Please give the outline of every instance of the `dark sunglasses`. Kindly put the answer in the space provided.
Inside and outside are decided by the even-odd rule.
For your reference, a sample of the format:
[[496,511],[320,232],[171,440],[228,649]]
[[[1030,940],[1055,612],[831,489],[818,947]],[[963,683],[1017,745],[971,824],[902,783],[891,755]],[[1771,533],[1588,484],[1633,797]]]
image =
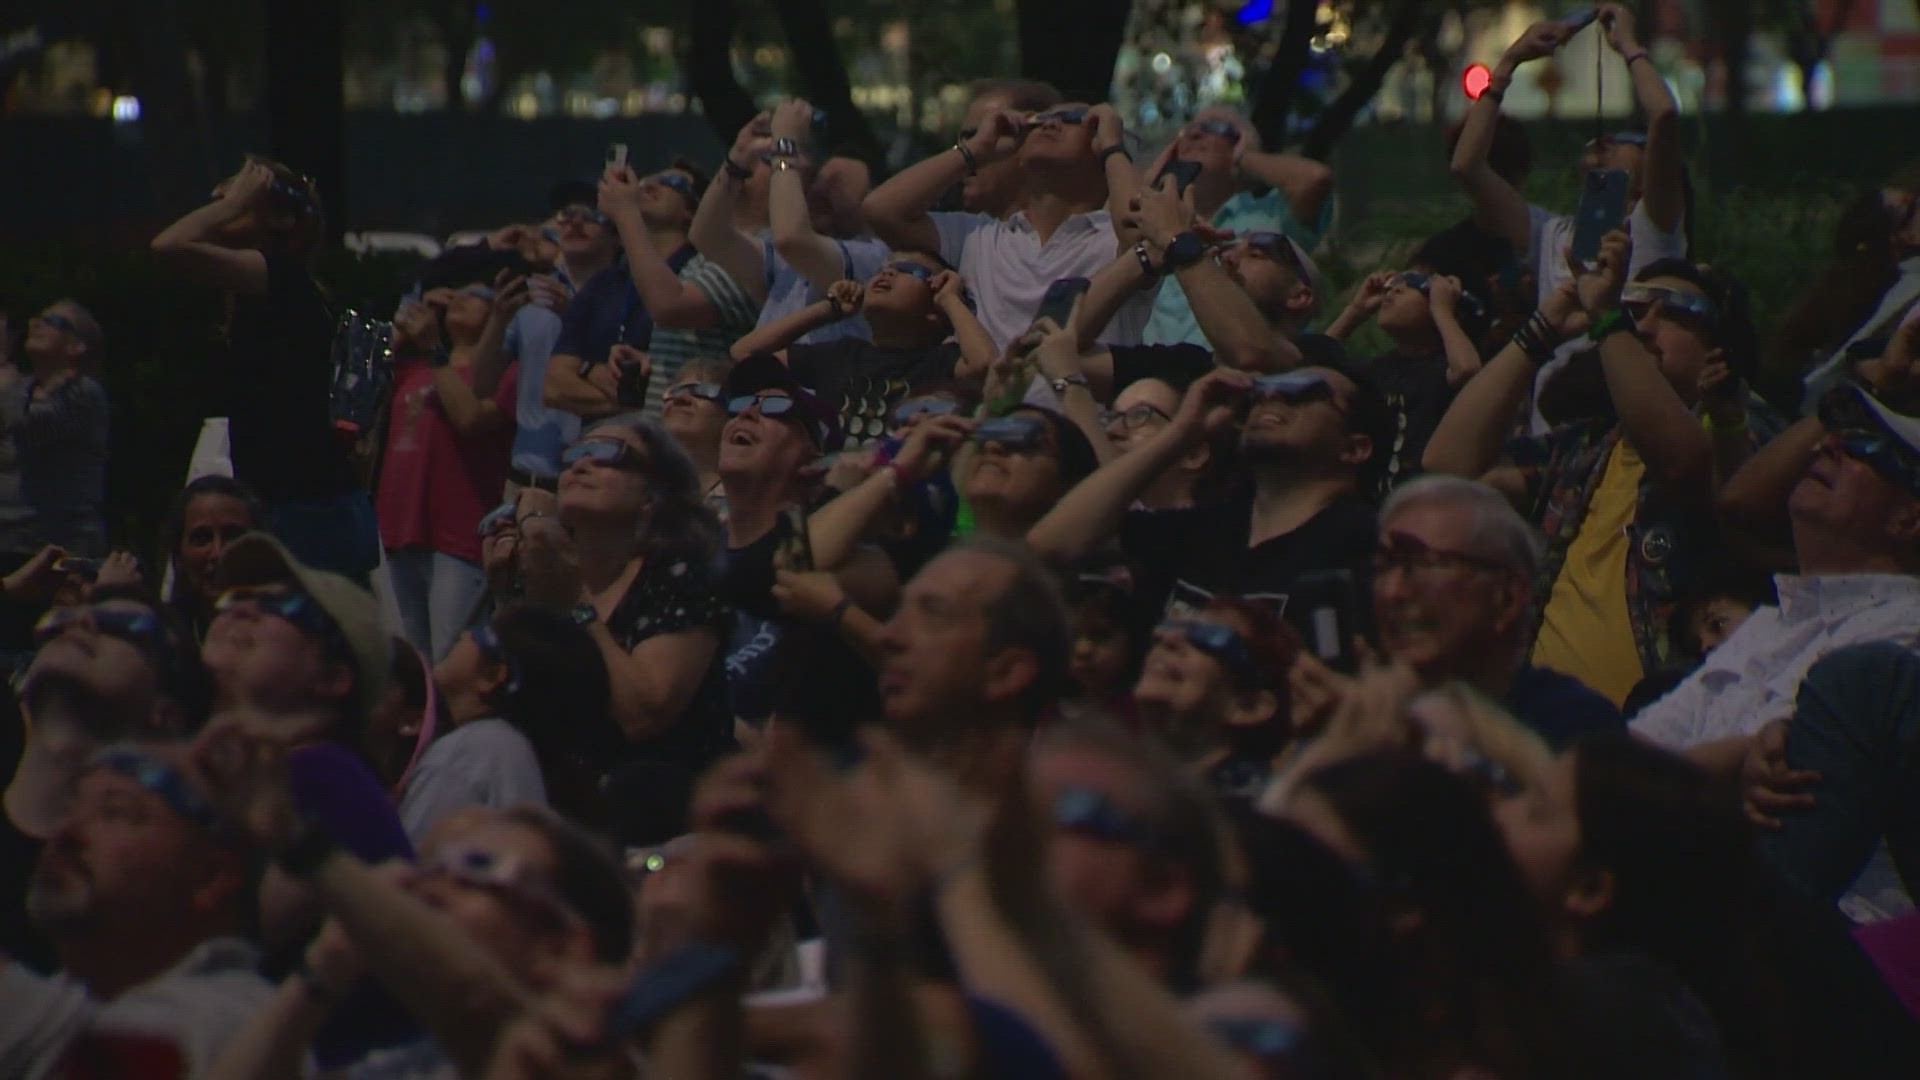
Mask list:
[[1055,800],[1054,823],[1061,831],[1093,839],[1142,848],[1152,846],[1153,832],[1102,793],[1091,789],[1075,787],[1063,790]]
[[185,532],[183,538],[186,542],[198,545],[210,544],[217,541],[223,544],[230,545],[252,530],[252,527],[239,525],[217,526],[207,525],[193,528]]
[[1239,685],[1249,685],[1258,681],[1258,672],[1245,641],[1236,630],[1223,624],[1194,620],[1170,620],[1161,624],[1161,629],[1178,634],[1193,648],[1210,656],[1226,667]]
[[1255,402],[1280,400],[1296,406],[1323,402],[1329,404],[1344,416],[1348,410],[1339,400],[1333,386],[1322,374],[1315,372],[1289,372],[1281,374],[1264,376],[1255,380],[1251,392],[1251,397]]
[[1483,794],[1506,799],[1517,798],[1524,789],[1518,777],[1503,765],[1475,749],[1467,749],[1453,770],[1482,790]]
[[90,758],[89,768],[105,769],[131,780],[160,798],[174,812],[210,834],[223,834],[223,820],[212,803],[193,788],[181,772],[165,762],[139,750],[122,747],[104,750]]
[[475,845],[447,847],[421,868],[429,876],[444,876],[468,887],[500,894],[533,910],[551,928],[562,928],[578,919],[571,906],[536,878],[519,859]]
[[1237,143],[1242,135],[1240,129],[1228,121],[1216,119],[1194,123],[1190,128],[1190,132],[1218,136],[1224,138],[1231,142]]
[[590,461],[597,466],[635,473],[644,473],[646,469],[646,459],[639,451],[623,441],[613,439],[591,438],[576,443],[565,451],[562,456],[563,467],[570,467],[582,461]]
[[1704,328],[1716,324],[1720,314],[1718,306],[1710,297],[1700,294],[1638,283],[1628,283],[1622,288],[1621,303],[1636,320],[1646,317],[1656,303],[1661,306],[1661,317]]
[[783,418],[793,413],[800,403],[790,396],[769,396],[763,397],[749,394],[734,397],[727,402],[727,410],[730,417],[740,417],[757,406],[760,415],[773,419]]
[[508,695],[516,694],[521,688],[522,682],[520,665],[515,658],[505,647],[497,632],[491,624],[482,623],[469,631],[475,645],[487,660],[503,665],[508,671],[508,680],[502,691]]
[[1103,427],[1109,427],[1119,423],[1129,430],[1136,429],[1155,419],[1171,421],[1171,416],[1160,408],[1149,403],[1141,403],[1132,406],[1125,410],[1108,409],[1101,412],[1099,419]]
[[1304,1040],[1302,1032],[1297,1025],[1281,1018],[1227,1017],[1209,1017],[1206,1022],[1207,1029],[1222,1043],[1233,1051],[1268,1062],[1288,1059],[1300,1049]]
[[688,397],[719,404],[724,395],[723,388],[718,384],[707,382],[684,382],[669,388],[664,394],[664,398],[669,400],[679,397]]
[[923,283],[930,283],[932,278],[939,272],[921,264],[908,261],[898,261],[887,264],[886,269],[896,273],[912,277]]
[[1646,133],[1634,131],[1624,131],[1591,139],[1584,145],[1587,151],[1602,149],[1610,145],[1623,145],[1644,148],[1647,144]]
[[929,398],[906,401],[897,406],[891,416],[895,427],[903,427],[923,417],[953,415],[958,409],[958,403],[950,399],[940,398]]
[[129,641],[145,651],[158,649],[170,644],[163,621],[152,611],[135,611],[105,607],[100,605],[73,605],[50,610],[34,625],[33,640],[36,647],[44,646],[74,627],[85,626],[105,635]]
[[264,614],[285,620],[303,631],[323,639],[331,655],[351,658],[353,652],[343,632],[334,620],[315,599],[303,591],[277,586],[248,586],[226,589],[215,601],[215,612],[225,613],[247,603]]
[[982,445],[997,445],[1008,451],[1023,452],[1044,448],[1047,422],[1040,418],[1028,416],[1009,416],[985,421],[978,425],[971,434],[972,441]]
[[71,319],[66,316],[56,313],[47,313],[33,317],[43,325],[64,332],[72,333],[77,331],[77,324]]
[[577,203],[564,208],[555,215],[559,220],[574,222],[587,222],[604,227],[610,225],[610,219],[596,208]]
[[1879,431],[1855,429],[1836,433],[1832,437],[1841,452],[1866,464],[1887,481],[1911,493],[1920,495],[1920,462],[1904,442],[1891,434]]
[[691,203],[696,197],[695,186],[692,180],[684,174],[669,171],[655,174],[647,178],[646,181],[668,188],[678,193]]
[[[1395,284],[1403,284],[1425,296],[1431,297],[1431,287],[1432,275],[1423,271],[1407,271],[1400,274],[1395,280]],[[1485,314],[1484,306],[1473,294],[1462,291],[1457,299],[1460,312],[1471,317],[1478,317]]]
[[1031,123],[1035,126],[1051,121],[1066,125],[1079,125],[1085,123],[1090,111],[1087,107],[1069,107],[1056,109],[1041,113],[1034,117]]
[[1282,232],[1263,230],[1248,232],[1243,238],[1248,246],[1272,259],[1285,263],[1302,276],[1306,277],[1306,271],[1294,243]]

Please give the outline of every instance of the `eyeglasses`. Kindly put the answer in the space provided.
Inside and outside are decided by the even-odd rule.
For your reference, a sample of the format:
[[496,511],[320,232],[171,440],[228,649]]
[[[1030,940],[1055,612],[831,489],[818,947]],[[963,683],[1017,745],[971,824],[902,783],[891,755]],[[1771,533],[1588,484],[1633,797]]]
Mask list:
[[631,445],[618,439],[591,438],[577,442],[562,454],[562,467],[570,467],[582,461],[589,461],[597,466],[635,473],[645,473],[647,465],[645,457]]
[[938,271],[918,263],[907,261],[898,261],[887,264],[886,269],[896,273],[912,277],[923,283],[930,283]]
[[904,427],[923,417],[953,415],[958,409],[958,403],[950,399],[942,398],[927,398],[906,401],[897,406],[891,416],[894,427]]
[[193,788],[182,773],[165,762],[144,752],[128,748],[111,748],[94,755],[88,767],[109,770],[132,781],[159,797],[170,809],[206,832],[217,835],[225,832],[223,820],[212,803]]
[[217,541],[224,545],[230,545],[254,529],[250,526],[238,525],[217,526],[205,525],[186,530],[183,536],[184,542],[196,545],[207,545]]
[[1830,437],[1841,452],[1866,464],[1887,481],[1911,493],[1920,494],[1920,462],[1903,441],[1889,433],[1857,429],[1838,432]]
[[43,325],[60,331],[70,333],[77,332],[77,325],[74,320],[57,313],[45,313],[33,317]]
[[316,600],[305,592],[283,586],[248,586],[226,589],[215,602],[215,612],[225,613],[236,609],[245,604],[264,614],[283,619],[305,632],[322,639],[331,655],[349,658],[354,654],[344,632]]
[[1129,430],[1135,430],[1156,419],[1169,422],[1172,418],[1168,413],[1156,406],[1149,403],[1139,403],[1124,410],[1108,409],[1102,411],[1099,418],[1102,427],[1113,427],[1117,422]]
[[1464,568],[1474,570],[1498,572],[1509,570],[1509,566],[1498,560],[1472,554],[1435,548],[1406,533],[1386,533],[1372,558],[1376,574],[1384,574],[1393,569],[1431,574],[1445,569]]
[[1036,127],[1044,123],[1051,121],[1066,125],[1079,125],[1085,123],[1091,109],[1085,107],[1075,106],[1050,110],[1037,115],[1031,120],[1031,125]]
[[470,634],[475,645],[486,659],[508,668],[508,681],[502,689],[506,695],[517,694],[522,686],[521,670],[518,661],[505,647],[496,630],[491,624],[483,623],[471,629]]
[[1720,313],[1717,304],[1709,297],[1701,294],[1639,283],[1628,283],[1622,288],[1621,303],[1636,321],[1646,317],[1656,303],[1660,305],[1662,318],[1707,329],[1717,323]]
[[1269,258],[1285,263],[1304,279],[1309,275],[1295,245],[1283,232],[1260,230],[1247,233],[1243,239],[1248,247],[1260,252]]
[[1347,405],[1340,401],[1332,384],[1324,375],[1316,372],[1290,372],[1281,374],[1264,376],[1255,380],[1251,392],[1252,401],[1258,402],[1280,400],[1296,407],[1316,403],[1327,403],[1344,417],[1348,411]]
[[568,903],[537,879],[537,875],[520,859],[475,845],[459,845],[443,849],[421,868],[427,876],[444,876],[468,887],[497,893],[532,909],[545,920],[550,928],[561,928],[580,919]]
[[724,395],[723,388],[718,384],[707,382],[684,382],[669,388],[664,395],[664,399],[669,400],[682,397],[688,397],[719,404]]
[[1206,1027],[1217,1039],[1233,1051],[1266,1061],[1274,1061],[1292,1056],[1303,1044],[1303,1035],[1298,1026],[1284,1019],[1264,1017],[1211,1017],[1206,1020]]
[[727,404],[727,410],[730,417],[740,417],[757,406],[760,415],[772,419],[784,418],[795,411],[799,404],[797,400],[789,396],[771,396],[741,395],[730,399]]
[[556,218],[561,221],[578,222],[587,222],[604,227],[610,225],[610,219],[596,208],[580,204],[565,207],[556,213]]
[[1213,119],[1194,123],[1189,128],[1189,133],[1212,135],[1237,143],[1241,137],[1241,130],[1229,121],[1218,119]]
[[691,178],[681,173],[666,171],[645,178],[647,182],[668,188],[678,193],[691,204],[696,198],[695,185]]
[[1100,791],[1084,788],[1074,787],[1063,790],[1055,800],[1054,823],[1061,831],[1088,838],[1142,848],[1152,846],[1153,832]]
[[1027,416],[1009,416],[985,421],[978,425],[971,434],[972,441],[982,445],[996,445],[1011,452],[1028,452],[1044,448],[1047,422],[1037,417]]
[[1225,666],[1238,684],[1246,685],[1258,682],[1259,672],[1245,641],[1236,630],[1223,624],[1196,620],[1170,620],[1161,624],[1160,630],[1177,635],[1193,648],[1208,655]]

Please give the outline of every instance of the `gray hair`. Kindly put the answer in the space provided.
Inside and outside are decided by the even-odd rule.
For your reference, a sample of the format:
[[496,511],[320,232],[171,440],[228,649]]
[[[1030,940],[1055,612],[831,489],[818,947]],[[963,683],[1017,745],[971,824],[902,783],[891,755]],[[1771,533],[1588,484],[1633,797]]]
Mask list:
[[1531,581],[1544,559],[1543,543],[1532,525],[1516,511],[1504,495],[1485,483],[1453,476],[1427,474],[1392,489],[1378,516],[1382,526],[1398,512],[1413,506],[1441,506],[1469,514],[1474,555],[1497,560]]
[[721,530],[715,514],[706,506],[697,468],[679,444],[657,421],[638,411],[619,414],[591,424],[581,433],[581,439],[610,428],[630,434],[642,443],[647,460],[646,479],[654,498],[639,524],[637,540],[641,556],[659,561],[686,560],[708,566],[718,561],[721,547]]

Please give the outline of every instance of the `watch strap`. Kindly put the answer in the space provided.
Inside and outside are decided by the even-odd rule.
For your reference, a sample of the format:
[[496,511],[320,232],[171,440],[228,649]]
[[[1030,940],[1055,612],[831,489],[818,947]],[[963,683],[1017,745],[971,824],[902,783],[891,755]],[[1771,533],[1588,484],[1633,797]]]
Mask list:
[[1172,270],[1184,269],[1199,262],[1206,252],[1206,245],[1197,232],[1187,231],[1176,235],[1167,246],[1163,256],[1163,263],[1166,268]]
[[1101,151],[1098,156],[1103,167],[1113,155],[1117,154],[1126,158],[1129,162],[1133,160],[1130,153],[1123,142],[1108,147]]
[[1637,325],[1625,308],[1617,308],[1596,320],[1589,333],[1589,340],[1595,344],[1599,344],[1614,334],[1621,332],[1637,332]]

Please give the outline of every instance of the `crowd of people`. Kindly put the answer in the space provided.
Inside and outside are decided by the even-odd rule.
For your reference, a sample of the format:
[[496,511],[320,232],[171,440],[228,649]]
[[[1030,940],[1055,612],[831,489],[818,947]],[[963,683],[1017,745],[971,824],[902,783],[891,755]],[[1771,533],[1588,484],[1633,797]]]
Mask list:
[[712,171],[684,158],[643,177],[616,151],[602,176],[558,183],[549,214],[433,259],[372,341],[391,376],[372,425],[338,425],[340,319],[306,267],[326,232],[320,192],[287,164],[254,159],[151,242],[168,267],[230,297],[221,404],[151,559],[109,549],[101,512],[108,430],[103,328],[72,299],[36,315],[0,393],[18,495],[0,500],[5,648],[16,652],[0,862],[0,1078],[736,1077],[1843,1078],[1920,1075],[1920,419],[1920,194],[1863,192],[1794,310],[1764,313],[1689,240],[1693,209],[1676,105],[1623,5],[1602,5],[1602,31],[1631,73],[1645,127],[1594,140],[1573,168],[1625,179],[1625,219],[1585,256],[1573,215],[1526,204],[1527,134],[1499,110],[1514,71],[1564,45],[1568,24],[1539,23],[1513,44],[1445,149],[1473,212],[1337,304],[1313,257],[1334,219],[1330,168],[1262,145],[1244,117],[1208,109],[1150,161],[1114,110],[1029,81],[980,82],[952,146],[895,174],[820,144],[804,100],[755,117]]

